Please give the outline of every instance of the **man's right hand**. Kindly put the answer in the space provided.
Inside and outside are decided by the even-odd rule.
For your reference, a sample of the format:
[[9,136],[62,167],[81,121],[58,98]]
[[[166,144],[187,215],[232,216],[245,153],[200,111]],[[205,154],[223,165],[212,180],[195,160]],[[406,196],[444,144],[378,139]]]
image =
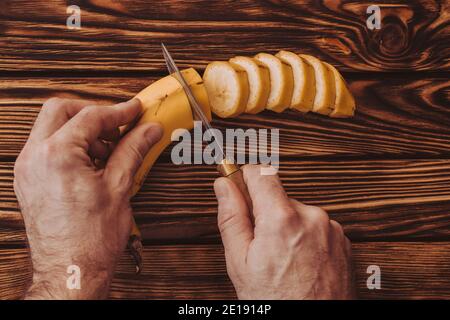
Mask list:
[[[261,166],[248,165],[243,167],[243,173],[253,204],[253,212],[250,213],[243,196],[233,182],[226,178],[217,179],[214,186],[219,205],[218,210],[218,222],[224,246],[228,273],[240,299],[348,299],[355,298],[351,266],[351,244],[344,234],[342,227],[336,221],[330,220],[326,212],[320,208],[303,204],[293,199],[288,198],[277,175],[261,175]],[[255,220],[253,224],[251,214]]]

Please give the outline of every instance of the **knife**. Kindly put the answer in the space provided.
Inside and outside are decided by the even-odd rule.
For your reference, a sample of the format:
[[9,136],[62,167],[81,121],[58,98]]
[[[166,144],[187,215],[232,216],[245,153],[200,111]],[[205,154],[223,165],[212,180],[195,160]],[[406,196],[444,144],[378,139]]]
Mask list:
[[162,50],[167,68],[170,74],[176,78],[182,86],[190,104],[195,120],[201,121],[205,129],[210,132],[217,144],[220,153],[216,155],[220,160],[217,169],[222,176],[232,180],[241,192],[244,197],[250,213],[252,212],[252,202],[246,185],[244,181],[242,171],[238,165],[234,163],[233,159],[230,159],[226,156],[222,147],[217,141],[222,141],[216,137],[216,134],[200,106],[183,76],[176,65],[165,45],[161,43]]

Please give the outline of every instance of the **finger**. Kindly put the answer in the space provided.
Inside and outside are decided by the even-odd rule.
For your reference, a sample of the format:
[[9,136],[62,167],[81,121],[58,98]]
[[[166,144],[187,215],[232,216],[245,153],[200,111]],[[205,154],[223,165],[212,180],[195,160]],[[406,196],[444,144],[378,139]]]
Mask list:
[[297,211],[300,218],[303,224],[312,225],[326,225],[330,224],[330,219],[328,213],[320,207],[309,205],[304,204],[296,200],[291,199],[291,203],[295,204],[296,211]]
[[273,175],[262,175],[260,170],[264,167],[260,165],[247,165],[242,167],[244,179],[248,189],[253,205],[253,214],[255,218],[255,224],[259,218],[259,220],[271,220],[271,214],[286,215],[295,215],[296,213],[292,206],[277,174]]
[[86,106],[94,104],[90,100],[73,99],[51,98],[44,103],[36,119],[29,138],[41,140],[48,138],[66,123],[70,119],[74,116]]
[[162,136],[162,126],[156,123],[147,123],[134,128],[124,136],[116,146],[109,159],[105,169],[105,174],[113,186],[121,186],[126,189],[131,188],[133,178],[148,152],[150,151],[151,147],[159,141]]
[[88,152],[91,157],[92,158],[96,159],[105,160],[110,156],[111,152],[110,146],[106,143],[99,140],[96,140],[91,144],[89,148],[89,152]]
[[218,224],[226,254],[233,261],[241,262],[245,261],[249,245],[253,238],[253,228],[247,205],[244,197],[235,184],[230,180],[226,178],[217,178],[214,184],[214,189],[218,202]]
[[84,108],[61,128],[57,133],[63,141],[69,141],[84,148],[87,151],[89,147],[89,144],[98,139],[102,133],[114,130],[120,126],[128,123],[134,120],[141,112],[141,106],[139,100],[134,99],[129,101],[111,106],[88,106]]

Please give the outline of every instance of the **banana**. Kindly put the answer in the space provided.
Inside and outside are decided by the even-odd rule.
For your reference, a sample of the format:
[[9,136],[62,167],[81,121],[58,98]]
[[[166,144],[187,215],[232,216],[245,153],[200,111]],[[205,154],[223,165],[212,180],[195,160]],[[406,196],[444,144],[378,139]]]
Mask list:
[[291,66],[293,72],[294,82],[293,94],[290,106],[292,108],[302,112],[307,112],[312,110],[315,96],[316,93],[314,68],[302,58],[298,55],[292,52],[281,50],[275,55],[281,60]]
[[[289,106],[298,110],[308,111],[314,96],[313,111],[329,115],[333,117],[347,117],[353,115],[355,108],[355,101],[347,87],[345,81],[337,70],[331,65],[309,55],[299,55],[300,59],[293,53],[286,51],[280,51],[277,56],[261,53],[252,58],[237,56],[228,62],[216,61],[208,65],[202,79],[195,69],[191,68],[182,71],[183,75],[208,119],[211,120],[211,109],[219,116],[225,118],[234,117],[247,110],[248,113],[256,113],[262,110],[263,106],[267,100],[266,108],[280,113]],[[180,128],[193,129],[193,117],[190,105],[186,95],[181,85],[176,78],[170,75],[153,83],[134,97],[141,101],[143,112],[138,122],[125,128],[125,132],[135,125],[146,122],[160,122],[164,129],[163,137],[148,153],[134,178],[132,196],[137,193],[154,163],[161,153],[171,142],[171,136],[173,131]]]
[[313,111],[319,113],[326,115],[330,114],[333,110],[335,99],[335,83],[332,71],[323,63],[318,59],[312,56],[308,55],[300,54],[300,57],[304,59],[314,68],[315,76],[315,82],[316,92],[313,107]]
[[[182,86],[175,77],[169,75],[153,83],[134,96],[141,101],[142,111],[141,116],[138,121],[122,128],[120,133],[124,134],[136,125],[148,122],[159,122],[163,128],[163,135],[158,143],[153,146],[144,159],[133,179],[133,184],[131,189],[130,196],[134,196],[139,190],[152,166],[163,151],[171,142],[172,132],[177,129],[182,128],[190,130],[194,125],[194,121],[190,104]],[[210,121],[211,115],[207,92],[200,76],[193,68],[180,71],[190,87],[206,116]],[[135,261],[137,274],[142,270],[142,239],[141,234],[133,217],[132,228],[128,242],[128,247]]]
[[[131,195],[135,195],[141,187],[149,171],[159,156],[163,151],[171,142],[171,135],[174,130],[181,128],[189,130],[193,128],[194,121],[189,101],[181,85],[175,77],[169,75],[153,83],[135,96],[135,98],[139,99],[143,108],[143,113],[136,125],[148,122],[158,122],[162,125],[164,132],[160,141],[154,145],[144,159],[142,164],[135,175]],[[211,113],[207,93],[201,77],[193,68],[181,71],[183,76],[208,119],[211,120]],[[129,129],[125,127],[125,131]]]
[[209,99],[212,111],[218,116],[222,118],[234,117],[245,111],[249,95],[249,84],[245,70],[238,65],[230,62],[220,61],[216,61],[209,64],[204,72],[203,79]]
[[245,112],[251,114],[255,114],[260,112],[264,110],[267,103],[270,91],[270,79],[269,70],[264,64],[253,58],[241,56],[237,56],[230,59],[229,62],[236,64],[243,68],[247,74],[249,85],[249,96],[246,107]]
[[265,53],[259,53],[254,57],[268,67],[270,75],[270,92],[267,104],[266,109],[280,113],[289,107],[291,102],[294,84],[293,83],[293,77],[292,68],[286,63],[282,61],[273,55]]
[[348,117],[353,116],[356,107],[354,98],[350,92],[343,77],[335,67],[325,62],[324,63],[332,72],[334,77],[336,97],[335,98],[334,109],[329,116],[333,117]]

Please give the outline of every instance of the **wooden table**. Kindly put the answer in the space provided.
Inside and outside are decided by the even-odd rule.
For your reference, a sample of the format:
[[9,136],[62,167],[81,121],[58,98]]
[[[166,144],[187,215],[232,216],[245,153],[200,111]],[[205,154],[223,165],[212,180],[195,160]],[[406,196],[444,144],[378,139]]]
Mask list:
[[[111,103],[128,99],[151,82],[166,74],[160,47],[161,40],[166,43],[181,67],[193,66],[201,71],[211,60],[225,60],[237,54],[252,55],[262,51],[273,52],[282,49],[314,55],[334,65],[343,72],[357,101],[357,113],[353,119],[339,120],[313,114],[263,112],[256,116],[244,115],[235,120],[214,120],[219,128],[280,128],[281,177],[290,196],[306,203],[322,206],[342,225],[353,244],[360,298],[450,298],[450,196],[449,21],[449,1],[385,1],[381,6],[382,23],[380,30],[368,30],[366,9],[374,1],[340,1],[172,0],[145,1],[141,0],[108,1],[104,0],[67,1],[55,0],[3,0],[0,8],[0,298],[20,298],[31,277],[25,232],[13,190],[13,166],[43,102],[51,96],[94,99],[102,103]],[[133,200],[136,217],[145,238],[145,269],[139,277],[135,275],[131,258],[126,253],[121,260],[111,290],[110,298],[235,298],[235,293],[226,273],[222,247],[216,224],[216,200],[211,186],[217,175],[214,167],[205,165],[177,166],[170,162],[169,148],[157,162],[141,191]],[[77,3],[82,11],[81,30],[66,29],[66,7]],[[369,291],[366,286],[368,265],[380,265],[382,289]]]

